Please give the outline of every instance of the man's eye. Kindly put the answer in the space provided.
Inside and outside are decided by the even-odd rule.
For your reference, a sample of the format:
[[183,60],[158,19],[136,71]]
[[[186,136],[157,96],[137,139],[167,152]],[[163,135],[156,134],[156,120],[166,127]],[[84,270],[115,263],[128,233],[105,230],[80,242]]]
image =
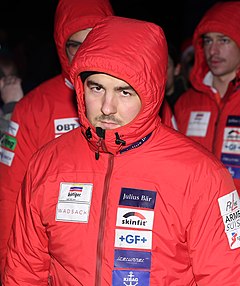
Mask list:
[[222,37],[221,42],[225,44],[230,42],[230,39],[228,38],[223,38]]
[[92,90],[96,92],[100,92],[102,89],[103,88],[99,86],[95,86],[91,88]]
[[127,91],[123,90],[122,91],[123,96],[127,97],[125,96],[131,96],[131,93]]
[[213,41],[211,39],[207,38],[203,38],[203,45],[207,45],[211,43]]
[[66,43],[66,46],[67,48],[72,47],[79,47],[81,43],[80,42],[76,42],[70,41]]
[[74,56],[81,44],[80,42],[76,42],[70,41],[66,43],[66,48],[70,55]]

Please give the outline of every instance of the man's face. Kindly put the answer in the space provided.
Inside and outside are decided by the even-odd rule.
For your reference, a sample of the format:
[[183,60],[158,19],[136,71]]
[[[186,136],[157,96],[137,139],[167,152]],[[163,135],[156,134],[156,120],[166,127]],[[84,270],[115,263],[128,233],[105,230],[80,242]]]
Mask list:
[[168,57],[168,61],[167,76],[167,80],[165,90],[165,94],[167,95],[171,95],[174,91],[175,77],[179,75],[180,71],[181,68],[179,62],[175,67],[173,60],[169,54]]
[[168,57],[168,63],[167,74],[166,91],[164,92],[168,93],[169,90],[174,90],[173,85],[174,87],[174,64],[172,59],[169,54]]
[[72,60],[76,53],[78,49],[85,39],[90,31],[91,31],[91,28],[87,28],[89,29],[82,30],[77,32],[72,35],[71,35],[66,44],[66,51],[70,64],[72,61]]
[[123,81],[114,77],[104,74],[95,74],[88,76],[84,83],[84,94],[86,109],[86,115],[89,120],[93,126],[98,127],[105,129],[114,129],[127,124],[135,118],[139,112],[141,108],[141,101],[138,95],[135,91],[130,85]]
[[214,76],[229,76],[234,79],[237,70],[240,66],[240,47],[230,38],[220,33],[213,32],[211,33],[206,33],[203,37],[203,47],[207,63],[210,69]]

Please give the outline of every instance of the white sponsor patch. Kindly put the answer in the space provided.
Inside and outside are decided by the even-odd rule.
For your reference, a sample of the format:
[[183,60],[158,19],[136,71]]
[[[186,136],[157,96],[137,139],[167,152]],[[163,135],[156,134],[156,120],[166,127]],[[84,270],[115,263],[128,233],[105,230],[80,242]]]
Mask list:
[[135,248],[144,249],[151,249],[152,247],[152,232],[150,231],[146,231],[140,230],[142,231],[132,230],[120,229],[116,229],[115,232],[115,247],[128,248],[132,248],[137,249]]
[[13,159],[15,155],[15,153],[7,150],[1,147],[0,148],[0,162],[6,165],[11,166]]
[[8,126],[7,133],[15,137],[16,137],[17,134],[19,129],[19,124],[15,123],[17,122],[11,121],[10,121]]
[[235,189],[234,191],[218,199],[220,210],[223,220],[225,228],[225,232],[227,236],[229,244],[231,249],[239,248],[240,246],[240,205],[238,192]]
[[90,205],[83,204],[69,203],[60,203],[59,201],[57,208],[56,215],[56,219],[57,221],[74,222],[79,222],[86,223],[88,222],[90,207]]
[[191,112],[190,117],[188,124],[186,135],[189,136],[194,136],[205,137],[206,135],[209,122],[211,113],[209,112],[198,111],[194,112]]
[[79,118],[75,117],[77,118],[71,118],[55,119],[54,121],[55,137],[59,137],[59,136],[72,130],[80,126],[79,122]]
[[68,183],[62,182],[60,185],[59,197],[56,212],[56,221],[77,222],[82,222],[87,223],[89,218],[90,207],[92,192],[93,185],[89,183]]
[[152,230],[154,213],[153,211],[149,211],[140,209],[122,208],[118,208],[117,213],[117,218],[116,225],[118,226],[132,228],[147,229]]
[[240,154],[240,128],[232,128],[226,127],[224,130],[224,139],[222,147],[222,153],[236,154]]

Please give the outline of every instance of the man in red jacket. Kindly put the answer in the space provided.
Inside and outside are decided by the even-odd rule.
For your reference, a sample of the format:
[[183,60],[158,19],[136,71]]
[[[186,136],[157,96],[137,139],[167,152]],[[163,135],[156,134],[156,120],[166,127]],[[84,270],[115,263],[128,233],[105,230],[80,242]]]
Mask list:
[[49,285],[98,286],[142,285],[147,286],[193,286],[240,285],[240,234],[239,223],[240,201],[231,176],[224,166],[209,152],[185,136],[162,123],[158,113],[164,97],[168,56],[166,39],[162,29],[153,23],[111,16],[99,22],[90,32],[73,59],[71,77],[76,89],[81,126],[48,143],[35,153],[30,161],[17,204],[16,214],[9,242],[3,286]]
[[195,62],[190,77],[192,87],[184,94],[180,98],[175,106],[175,115],[179,131],[190,137],[200,143],[216,155],[228,169],[234,179],[236,187],[240,190],[240,87],[240,1],[229,1],[217,3],[211,8],[206,13],[196,28],[194,33],[193,42],[195,53]]
[[74,89],[69,79],[69,72],[71,61],[79,46],[85,38],[90,29],[102,18],[113,14],[112,8],[108,0],[60,0],[55,13],[54,32],[54,37],[62,69],[62,73],[38,86],[23,98],[16,106],[6,135],[0,150],[1,154],[0,159],[0,203],[1,207],[0,216],[0,251],[1,273],[3,270],[7,243],[14,214],[16,199],[30,158],[36,150],[51,140],[79,126],[79,122],[77,110],[77,106]]

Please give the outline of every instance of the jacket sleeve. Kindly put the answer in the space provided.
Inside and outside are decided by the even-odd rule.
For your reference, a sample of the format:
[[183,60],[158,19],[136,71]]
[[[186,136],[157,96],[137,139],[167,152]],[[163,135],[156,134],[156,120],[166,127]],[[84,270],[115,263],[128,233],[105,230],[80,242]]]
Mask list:
[[[221,168],[217,170],[209,169],[209,174],[203,176],[196,182],[200,186],[198,194],[192,206],[192,219],[187,233],[190,258],[192,262],[194,276],[198,286],[213,286],[217,285],[232,286],[240,285],[240,237],[239,220],[237,217],[240,210],[239,196],[233,184],[231,176],[225,168]],[[232,219],[232,225],[227,225],[226,220],[226,216]],[[235,226],[235,230],[232,231],[228,228]],[[235,209],[231,208],[234,204]]]
[[[6,263],[3,279],[3,285],[7,286],[22,285],[20,286],[44,285],[48,286],[48,276],[50,260],[50,257],[48,253],[48,239],[39,213],[34,206],[34,197],[37,193],[33,191],[33,185],[31,171],[27,172],[17,201],[16,210],[16,214],[13,223],[10,238],[8,243],[8,247]],[[41,202],[41,198],[37,197],[37,200]]]
[[34,119],[32,115],[31,107],[27,103],[25,98],[24,100],[17,103],[13,112],[9,126],[1,141],[0,154],[1,152],[0,163],[0,203],[1,207],[0,214],[1,219],[0,220],[0,272],[2,275],[4,267],[6,252],[6,247],[10,232],[15,210],[17,196],[30,158],[37,147],[34,140],[35,136],[31,136],[37,127],[34,128]]

